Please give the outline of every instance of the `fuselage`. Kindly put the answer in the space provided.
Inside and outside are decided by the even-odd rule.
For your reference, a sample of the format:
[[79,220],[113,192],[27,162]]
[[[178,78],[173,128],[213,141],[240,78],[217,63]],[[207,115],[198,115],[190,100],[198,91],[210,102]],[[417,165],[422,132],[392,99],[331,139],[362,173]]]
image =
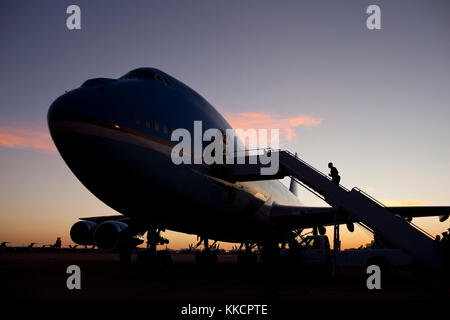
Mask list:
[[150,68],[139,68],[118,79],[107,79],[101,78],[88,80],[79,88],[66,93],[55,100],[48,111],[48,122],[51,135],[59,152],[76,177],[98,198],[113,209],[143,225],[153,224],[165,229],[202,235],[214,239],[227,241],[259,240],[269,227],[268,214],[273,203],[299,205],[299,201],[281,182],[274,180],[230,183],[212,176],[209,166],[175,165],[171,160],[171,151],[176,142],[170,140],[173,129],[183,128],[193,133],[194,121],[202,121],[203,132],[211,128],[223,130],[232,128],[218,111],[194,90],[162,71]]

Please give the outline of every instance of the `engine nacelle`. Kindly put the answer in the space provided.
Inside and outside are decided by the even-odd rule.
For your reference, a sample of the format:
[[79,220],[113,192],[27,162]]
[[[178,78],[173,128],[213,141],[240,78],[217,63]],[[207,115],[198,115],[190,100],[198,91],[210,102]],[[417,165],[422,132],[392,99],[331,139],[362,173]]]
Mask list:
[[130,237],[130,233],[129,226],[123,222],[111,220],[102,223],[97,227],[94,233],[94,239],[95,243],[100,250],[107,251],[114,251],[118,250],[123,243]]
[[79,245],[93,245],[95,244],[94,239],[94,234],[95,230],[97,227],[97,223],[91,221],[83,220],[84,221],[79,221],[74,224],[71,228],[70,232],[70,236],[73,242]]

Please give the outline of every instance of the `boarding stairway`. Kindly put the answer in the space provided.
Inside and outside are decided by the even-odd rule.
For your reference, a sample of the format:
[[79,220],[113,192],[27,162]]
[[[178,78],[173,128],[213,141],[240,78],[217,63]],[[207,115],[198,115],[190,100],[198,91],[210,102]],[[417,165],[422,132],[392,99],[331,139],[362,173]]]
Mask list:
[[439,271],[444,271],[444,254],[441,244],[435,241],[432,237],[401,217],[392,213],[379,202],[358,188],[354,188],[350,191],[342,186],[334,184],[328,177],[288,151],[282,150],[264,150],[269,153],[272,161],[278,156],[279,162],[278,170],[273,175],[261,175],[260,169],[267,166],[258,163],[257,155],[245,155],[245,165],[242,157],[235,157],[234,164],[226,164],[218,173],[223,178],[229,181],[250,181],[274,179],[279,179],[289,175],[298,180],[301,184],[322,196],[321,198],[334,208],[339,208],[344,211],[355,221],[361,222],[427,267]]

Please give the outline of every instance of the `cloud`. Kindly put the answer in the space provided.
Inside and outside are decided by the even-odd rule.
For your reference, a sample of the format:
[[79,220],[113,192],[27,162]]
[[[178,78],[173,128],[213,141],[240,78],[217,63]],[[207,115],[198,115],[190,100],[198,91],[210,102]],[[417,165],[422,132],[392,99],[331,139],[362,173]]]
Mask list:
[[424,206],[429,205],[429,202],[425,201],[415,200],[386,200],[381,202],[386,206]]
[[44,152],[53,153],[57,151],[51,139],[50,135],[48,131],[20,128],[15,128],[3,126],[0,126],[0,147],[10,148],[15,149],[20,149],[35,150]]
[[276,117],[270,114],[258,113],[240,113],[238,114],[226,114],[225,117],[234,129],[241,129],[246,130],[251,128],[256,129],[280,129],[280,137],[283,138],[289,142],[296,136],[294,129],[301,126],[308,127],[319,125],[323,120],[305,115],[300,115],[296,117],[288,118],[282,118]]

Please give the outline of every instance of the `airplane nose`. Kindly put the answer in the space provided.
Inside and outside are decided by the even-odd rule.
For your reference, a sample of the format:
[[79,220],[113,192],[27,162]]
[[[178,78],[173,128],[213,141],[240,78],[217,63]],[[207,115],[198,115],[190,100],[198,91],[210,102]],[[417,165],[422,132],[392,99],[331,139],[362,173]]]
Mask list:
[[70,120],[74,118],[78,114],[81,112],[82,105],[79,100],[74,93],[66,93],[55,100],[51,105],[48,111],[47,120],[49,125],[54,122],[60,120]]
[[47,120],[49,125],[57,121],[83,121],[89,118],[102,119],[107,118],[110,114],[110,103],[111,101],[109,93],[106,93],[105,86],[114,84],[116,80],[103,78],[98,78],[85,81],[80,87],[64,94],[55,100],[51,105],[48,111]]
[[47,116],[47,122],[48,126],[52,139],[56,146],[61,155],[62,153],[65,140],[67,140],[66,135],[70,128],[65,127],[63,121],[72,118],[75,110],[73,98],[70,94],[66,93],[55,100],[51,105],[48,111]]
[[64,153],[69,153],[72,151],[67,146],[72,146],[73,150],[75,150],[75,146],[78,146],[76,138],[73,135],[80,132],[80,126],[82,123],[86,123],[86,119],[92,119],[94,116],[94,110],[99,108],[93,108],[92,94],[86,90],[76,89],[57,98],[51,105],[47,114],[47,121],[49,130],[52,138],[58,150],[64,157]]

